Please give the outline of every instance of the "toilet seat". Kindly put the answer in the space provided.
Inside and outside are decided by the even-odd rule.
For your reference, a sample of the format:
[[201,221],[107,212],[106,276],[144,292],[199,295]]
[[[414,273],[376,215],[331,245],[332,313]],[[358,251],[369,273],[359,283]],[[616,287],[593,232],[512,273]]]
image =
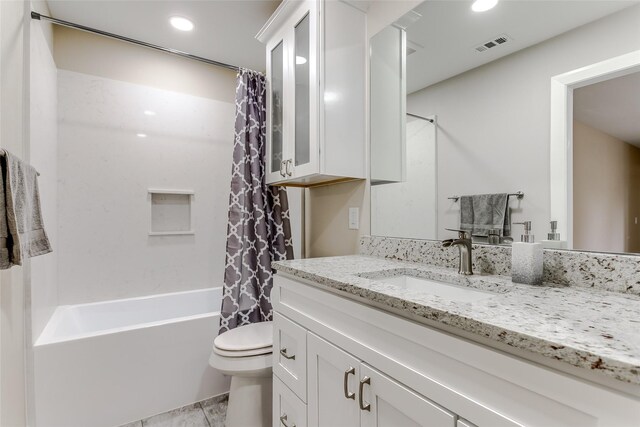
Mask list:
[[271,375],[273,331],[272,322],[263,322],[241,326],[221,334],[215,338],[212,352],[209,361],[211,366],[228,375],[236,375],[248,377],[259,377]]
[[272,346],[241,351],[225,350],[221,349],[214,345],[213,352],[221,356],[228,357],[245,357],[261,355],[268,354],[272,353]]

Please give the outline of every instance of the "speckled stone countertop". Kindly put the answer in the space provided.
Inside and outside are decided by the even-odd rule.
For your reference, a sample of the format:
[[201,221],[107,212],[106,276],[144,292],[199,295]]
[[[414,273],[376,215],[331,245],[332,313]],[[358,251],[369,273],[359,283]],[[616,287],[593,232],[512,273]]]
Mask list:
[[[640,386],[640,296],[558,285],[533,286],[514,284],[509,277],[493,275],[459,276],[455,270],[436,266],[364,256],[344,256],[275,262],[274,267],[277,271],[314,282],[320,285],[372,301],[381,306],[430,320],[578,367],[598,372],[624,382]],[[379,278],[407,274],[461,285],[493,293],[491,297],[471,302],[458,302],[438,297],[425,290],[408,289],[400,286],[381,282]]]

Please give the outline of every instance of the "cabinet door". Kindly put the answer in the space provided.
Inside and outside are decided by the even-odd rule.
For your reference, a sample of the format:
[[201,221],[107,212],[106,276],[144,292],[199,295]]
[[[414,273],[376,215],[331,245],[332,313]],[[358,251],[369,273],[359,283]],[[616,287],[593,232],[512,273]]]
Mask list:
[[363,399],[359,403],[367,409],[361,411],[361,427],[456,427],[456,416],[427,399],[386,376],[367,365],[362,363],[360,367],[360,379],[363,383],[360,388],[359,399]]
[[280,181],[285,179],[285,160],[286,155],[285,144],[286,131],[285,90],[285,84],[287,76],[287,52],[284,37],[277,37],[267,45],[267,117],[266,180],[268,184]]
[[292,17],[291,24],[292,29],[290,43],[291,48],[290,59],[291,73],[290,80],[293,96],[293,109],[294,113],[290,157],[286,172],[288,176],[300,177],[319,172],[318,163],[318,81],[317,73],[318,67],[318,44],[317,29],[318,16],[317,1],[306,1]]
[[306,405],[275,375],[273,381],[273,427],[307,427],[307,422]]
[[307,337],[308,389],[308,427],[357,427],[360,422],[360,412],[357,401],[357,387],[359,375],[359,361],[349,354],[309,332]]

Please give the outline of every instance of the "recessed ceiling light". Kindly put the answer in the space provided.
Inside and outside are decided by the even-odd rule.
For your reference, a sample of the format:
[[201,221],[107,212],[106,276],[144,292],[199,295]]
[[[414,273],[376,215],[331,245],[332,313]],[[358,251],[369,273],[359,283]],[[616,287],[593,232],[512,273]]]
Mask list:
[[491,9],[497,5],[498,1],[499,0],[477,0],[472,4],[471,9],[475,12],[483,12]]
[[170,22],[173,27],[181,31],[192,31],[194,27],[194,26],[193,22],[186,18],[178,16],[174,16],[170,18]]
[[147,134],[143,133],[137,133],[136,136],[140,138],[146,138],[147,136]]
[[155,116],[156,114],[156,112],[149,110],[145,110],[144,113],[145,115],[150,116]]
[[307,61],[307,59],[301,56],[296,56],[296,65],[301,65],[306,63]]

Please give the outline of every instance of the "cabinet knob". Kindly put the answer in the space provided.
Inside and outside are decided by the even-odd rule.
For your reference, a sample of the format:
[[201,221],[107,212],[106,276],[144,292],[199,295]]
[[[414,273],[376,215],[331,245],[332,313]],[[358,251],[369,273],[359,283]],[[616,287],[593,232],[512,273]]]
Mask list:
[[345,371],[344,374],[344,379],[343,386],[344,394],[345,398],[355,400],[355,393],[353,392],[349,392],[348,387],[348,378],[350,374],[354,374],[355,376],[355,367],[351,367]]
[[292,159],[290,159],[286,161],[286,175],[291,176],[292,176],[292,172],[290,167],[291,167],[293,163]]
[[282,414],[284,415],[280,416],[280,420],[281,424],[285,427],[296,427],[295,423],[290,425],[289,426],[286,422],[287,420],[287,416],[286,414]]
[[286,175],[284,169],[285,165],[285,161],[283,160],[282,159],[280,166],[280,175],[283,177],[287,176]]
[[360,381],[359,388],[359,405],[361,410],[370,411],[370,404],[364,404],[363,395],[364,384],[370,385],[371,381],[370,377],[366,376]]

